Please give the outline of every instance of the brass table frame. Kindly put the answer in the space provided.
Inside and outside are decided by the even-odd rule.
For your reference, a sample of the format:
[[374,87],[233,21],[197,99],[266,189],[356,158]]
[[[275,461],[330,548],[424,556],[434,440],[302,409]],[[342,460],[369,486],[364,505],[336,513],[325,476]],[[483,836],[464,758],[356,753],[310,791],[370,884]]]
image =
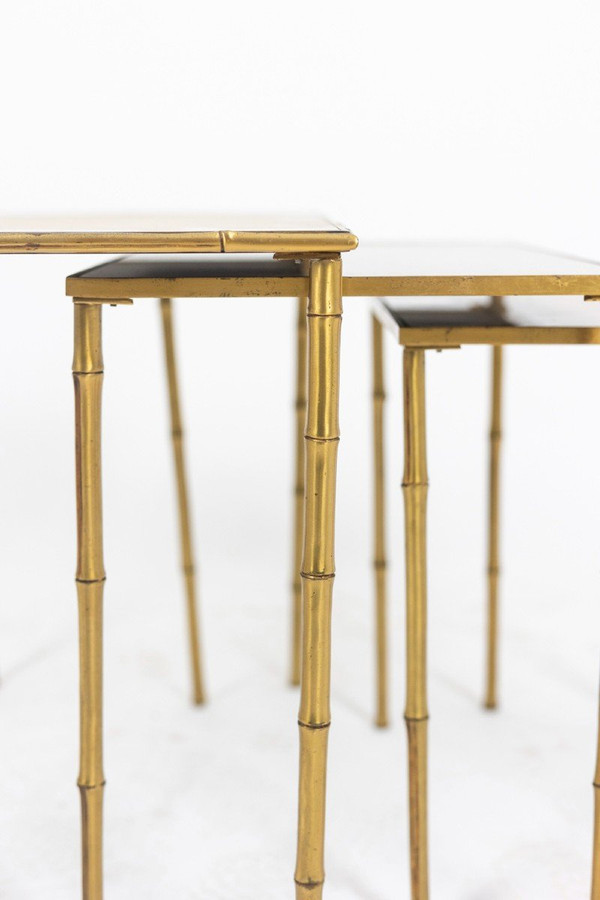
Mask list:
[[0,254],[59,254],[186,253],[283,253],[317,255],[325,253],[338,253],[355,249],[358,239],[346,228],[321,216],[218,214],[161,215],[29,216],[0,217]]
[[67,294],[73,297],[75,310],[75,349],[73,371],[75,384],[78,534],[78,584],[80,616],[81,718],[81,766],[79,782],[82,798],[84,900],[102,900],[102,795],[105,782],[102,763],[102,597],[105,575],[102,559],[102,513],[100,459],[100,394],[102,381],[101,328],[102,306],[131,303],[134,297],[160,297],[163,310],[170,309],[170,299],[179,296],[240,296],[289,295],[290,280],[296,285],[306,324],[306,410],[304,436],[304,500],[297,514],[304,533],[300,571],[302,602],[300,618],[302,631],[301,688],[299,716],[300,756],[297,860],[295,872],[296,900],[320,900],[324,881],[325,794],[328,734],[330,718],[331,613],[334,576],[334,532],[337,453],[339,442],[339,361],[342,309],[342,266],[340,253],[317,254],[283,254],[292,259],[282,264],[294,277],[280,280],[220,276],[216,278],[106,278],[106,266],[67,278]]
[[[464,345],[486,345],[492,348],[492,374],[489,479],[487,645],[484,706],[490,710],[497,706],[497,675],[499,540],[499,461],[501,434],[502,376],[503,346],[510,345],[600,345],[600,325],[544,326],[513,323],[504,314],[502,297],[492,297],[488,306],[467,310],[463,318],[475,317],[475,324],[452,322],[451,302],[434,313],[435,322],[418,324],[418,304],[404,304],[402,312],[381,300],[375,304],[373,316],[373,386],[375,485],[374,522],[376,551],[375,574],[378,621],[378,639],[385,641],[385,524],[383,446],[383,408],[385,395],[382,333],[385,328],[403,348],[404,440],[404,474],[402,484],[405,512],[406,642],[406,696],[405,717],[408,735],[411,900],[429,900],[427,802],[427,726],[429,715],[427,697],[427,555],[426,514],[428,484],[426,441],[425,377],[425,353],[429,350],[458,349]],[[600,731],[599,727],[596,769],[594,778],[595,802],[591,899],[600,900]]]
[[[334,571],[334,506],[338,441],[339,349],[342,306],[341,254],[357,247],[357,238],[347,229],[322,217],[229,215],[52,217],[28,216],[0,218],[0,254],[95,253],[151,253],[282,254],[303,259],[310,287],[306,312],[308,339],[308,396],[305,440],[307,496],[304,505],[303,602],[304,658],[299,720],[300,748],[299,822],[296,897],[320,898],[322,890],[327,735],[329,723],[330,613]],[[77,585],[79,612],[80,680],[80,772],[78,780],[82,807],[83,900],[101,900],[103,893],[102,848],[103,747],[102,742],[102,610],[104,581],[100,436],[103,369],[101,326],[103,305],[132,299],[114,294],[75,295],[73,371],[75,402],[77,526]],[[163,299],[162,307],[185,575],[186,579],[196,698],[202,698],[195,633],[197,626],[182,439],[172,339],[170,301],[172,290],[149,294]]]
[[[137,297],[218,296],[299,296],[297,380],[296,521],[295,566],[300,559],[300,531],[304,536],[299,580],[294,581],[292,680],[301,679],[300,726],[301,760],[296,898],[322,897],[326,750],[329,721],[330,619],[333,572],[333,510],[335,498],[334,471],[339,432],[337,423],[341,297],[386,294],[396,296],[472,296],[481,294],[568,295],[583,293],[600,298],[600,266],[564,257],[550,258],[562,268],[516,274],[477,273],[408,275],[390,270],[378,275],[378,263],[361,253],[349,255],[342,281],[338,258],[329,255],[283,272],[271,269],[249,278],[222,272],[214,277],[122,277],[117,267],[111,275],[93,269],[67,280],[67,291],[78,303],[96,305]],[[405,404],[405,472],[403,482],[407,529],[407,684],[405,713],[409,751],[409,804],[412,898],[418,900],[428,899],[427,792],[426,589],[426,548],[425,517],[428,480],[425,447],[424,396],[424,350],[433,346],[438,349],[468,342],[468,335],[443,329],[425,334],[413,329],[404,362]],[[375,577],[377,588],[378,694],[377,723],[387,722],[386,681],[385,536],[383,528],[383,454],[376,452],[376,518]],[[490,542],[490,614],[487,698],[491,706],[495,700],[495,670],[497,557]],[[374,427],[381,433],[384,392],[380,333],[374,325]],[[491,444],[499,450],[501,355],[495,351],[497,392]],[[545,342],[581,343],[582,329],[546,330]],[[512,342],[544,342],[541,330],[512,329]],[[485,343],[504,344],[506,336],[487,329]],[[498,461],[492,456],[492,495],[498,492]],[[308,316],[304,316],[304,299],[308,293]],[[302,482],[302,443],[306,459]],[[600,843],[596,843],[595,862],[600,858]],[[300,435],[306,405],[306,430]],[[282,254],[299,260],[303,254]]]
[[[326,759],[329,712],[331,598],[334,575],[334,517],[339,395],[339,354],[342,296],[572,294],[600,296],[600,269],[584,265],[542,272],[499,272],[405,271],[400,256],[397,267],[348,267],[343,279],[340,254],[356,248],[356,237],[332,223],[267,223],[199,220],[87,221],[0,220],[0,253],[268,253],[305,261],[301,274],[283,277],[198,279],[152,280],[134,289],[135,280],[69,278],[66,291],[75,301],[75,346],[73,368],[75,390],[78,535],[77,589],[79,598],[81,681],[81,768],[83,887],[85,900],[102,899],[102,599],[105,576],[103,560],[100,436],[103,369],[101,339],[102,305],[129,301],[138,296],[163,298],[167,343],[169,326],[168,299],[180,296],[306,296],[306,396],[298,389],[298,419],[306,402],[304,502],[296,505],[296,521],[303,532],[301,588],[301,661],[292,665],[292,676],[301,678],[298,848],[295,878],[297,900],[318,900],[322,897]],[[404,351],[406,452],[404,490],[410,544],[407,548],[407,720],[409,743],[412,900],[427,900],[427,806],[425,621],[426,617],[425,553],[425,511],[427,488],[424,417],[424,345]],[[600,797],[596,806],[595,867],[600,857]],[[376,579],[385,584],[385,553],[376,554]],[[378,637],[385,639],[385,596],[379,610]],[[380,693],[377,719],[383,724],[386,718],[385,694]],[[175,445],[181,425],[171,407]],[[380,687],[385,684],[385,658],[380,656]],[[299,354],[298,385],[302,382],[303,351]],[[596,871],[594,900],[600,898],[600,880]],[[375,385],[378,403],[384,393]],[[301,327],[298,346],[304,346]],[[600,759],[596,782],[600,785]]]
[[189,646],[192,680],[192,695],[194,704],[202,704],[205,700],[205,693],[202,662],[200,649],[196,575],[196,570],[193,547],[184,446],[184,436],[179,391],[171,300],[163,299],[160,303],[164,348],[168,387],[172,447],[176,479],[181,551],[181,562],[186,594]]

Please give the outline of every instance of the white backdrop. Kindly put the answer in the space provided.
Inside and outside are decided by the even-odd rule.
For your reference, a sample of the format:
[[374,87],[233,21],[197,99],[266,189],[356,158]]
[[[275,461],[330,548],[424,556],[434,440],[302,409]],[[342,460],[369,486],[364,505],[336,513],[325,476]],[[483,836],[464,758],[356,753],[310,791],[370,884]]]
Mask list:
[[[598,258],[599,8],[595,2],[409,3],[275,3],[37,2],[4,8],[0,36],[1,111],[0,200],[2,212],[259,210],[324,211],[367,238],[517,239]],[[176,308],[202,598],[210,705],[199,712],[187,706],[187,665],[158,313],[153,301],[105,311],[105,417],[107,837],[107,898],[236,900],[290,896],[295,837],[296,695],[287,686],[294,301],[183,301]],[[592,347],[508,351],[504,458],[502,711],[490,716],[481,712],[488,354],[478,349],[431,356],[428,362],[430,463],[432,896],[444,900],[504,900],[582,897],[588,890],[600,624],[600,497],[598,404],[599,354]],[[0,896],[5,900],[74,897],[78,891],[77,707],[70,301],[64,298],[64,276],[98,259],[2,257],[0,261],[3,318],[0,333],[0,553],[3,588],[0,603]],[[407,895],[406,763],[402,722],[402,561],[400,356],[388,342],[388,454],[394,721],[389,733],[371,728],[372,672],[368,311],[365,301],[348,299],[345,316],[334,641],[327,896],[333,900],[380,900]]]

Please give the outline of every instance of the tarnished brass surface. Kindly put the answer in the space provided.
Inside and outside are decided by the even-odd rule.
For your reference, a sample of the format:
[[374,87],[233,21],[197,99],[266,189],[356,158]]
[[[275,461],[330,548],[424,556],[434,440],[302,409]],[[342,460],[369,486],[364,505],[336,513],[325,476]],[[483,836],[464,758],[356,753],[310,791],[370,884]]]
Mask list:
[[357,246],[357,239],[345,228],[322,217],[224,215],[99,216],[60,217],[30,216],[0,218],[0,253],[66,253],[189,252],[193,253],[228,252],[258,253],[263,252],[307,252],[316,254],[352,250]]
[[77,275],[70,276],[67,280],[67,295],[76,294],[83,297],[94,296],[103,291],[110,297],[123,297],[140,298],[161,296],[168,293],[177,298],[192,297],[220,298],[251,297],[308,297],[308,278],[301,276],[264,277],[256,276],[243,278],[235,275],[228,277],[179,277],[174,279],[156,278],[105,278],[99,268],[98,277],[81,278]]
[[425,349],[450,349],[470,344],[487,345],[543,345],[600,344],[600,328],[574,327],[556,327],[540,328],[514,327],[482,328],[465,327],[467,328],[453,328],[403,329],[401,342],[404,346]]
[[163,297],[160,301],[162,319],[164,346],[168,385],[172,443],[176,477],[181,546],[182,566],[186,592],[189,644],[192,675],[192,692],[194,704],[204,703],[205,697],[202,672],[196,592],[196,576],[193,549],[184,448],[184,439],[180,403],[174,338],[171,300]]
[[388,724],[387,677],[387,573],[385,513],[384,424],[383,420],[385,399],[383,353],[383,336],[382,327],[378,319],[372,316],[373,390],[373,427],[374,491],[374,559],[376,644],[376,712],[375,721],[377,726],[384,727]]
[[76,484],[77,510],[77,568],[76,575],[79,615],[80,681],[80,767],[78,781],[81,797],[82,819],[82,879],[84,900],[102,900],[102,798],[104,785],[102,741],[102,608],[105,574],[103,560],[101,466],[101,397],[103,374],[101,339],[102,305],[74,302],[75,320],[73,373],[75,392]]
[[400,297],[467,296],[527,296],[554,295],[582,296],[597,292],[600,280],[600,274],[590,275],[557,277],[546,275],[533,275],[523,276],[513,275],[460,277],[462,276],[418,277],[389,276],[367,277],[349,275],[344,277],[344,297],[365,297],[396,296]]
[[406,697],[405,716],[408,734],[410,851],[411,859],[411,900],[428,900],[427,781],[427,671],[426,640],[427,618],[426,508],[428,485],[426,451],[424,350],[404,349],[404,434],[405,460],[403,482],[405,514],[406,568]]
[[305,466],[304,545],[302,563],[302,653],[300,709],[299,713],[300,751],[299,802],[297,860],[295,874],[297,900],[321,897],[324,878],[325,785],[326,779],[327,737],[330,720],[331,605],[334,574],[334,535],[336,464],[339,439],[338,409],[339,387],[339,351],[342,308],[341,295],[341,262],[337,259],[313,260],[310,265],[310,289],[307,310],[308,347],[308,376],[305,442]]
[[267,252],[286,252],[294,254],[336,253],[349,251],[355,249],[358,243],[357,238],[349,232],[341,229],[337,231],[289,232],[222,232],[224,252],[250,252],[254,253]]
[[297,344],[296,353],[295,439],[294,515],[293,526],[294,543],[293,550],[292,608],[292,647],[290,680],[293,685],[300,685],[301,655],[302,589],[301,574],[303,543],[304,509],[304,433],[306,420],[307,390],[307,347],[306,300],[300,296],[298,300],[298,309],[296,331]]
[[362,243],[357,253],[350,254],[344,270],[344,296],[398,296],[415,297],[452,296],[593,295],[600,294],[600,263],[531,246],[508,244],[422,242]]
[[487,709],[495,709],[497,705],[498,631],[499,541],[500,468],[502,396],[502,358],[503,350],[501,346],[494,346],[492,350],[492,392],[490,438],[489,481],[488,566],[487,644],[485,698],[484,704]]
[[[356,297],[510,296],[575,295],[600,296],[600,264],[534,248],[493,245],[390,244],[363,244],[357,252],[348,253],[343,280],[343,296]],[[350,232],[339,229],[318,233],[273,231],[259,233],[248,230],[244,232],[216,231],[201,236],[188,231],[93,235],[71,235],[80,252],[199,252],[216,254],[241,252],[274,253],[278,259],[308,259],[313,255],[352,250],[358,242]],[[109,263],[104,274],[102,267],[84,277],[96,282],[79,288],[71,283],[67,291],[85,296],[92,289],[105,296],[305,296],[308,278],[276,268],[257,274],[251,270],[225,273],[217,266],[214,278],[202,270],[195,279],[189,271],[183,276],[175,271],[168,279],[125,277],[120,265],[120,278],[114,278],[114,264]],[[61,235],[45,237],[43,248],[35,235],[2,233],[0,221],[0,252],[63,252],[68,243]],[[102,279],[106,282],[105,293],[99,283]],[[81,273],[71,278],[83,280]]]
[[384,326],[401,345],[425,349],[438,349],[453,348],[463,345],[527,345],[600,344],[600,308],[594,304],[586,304],[580,298],[552,296],[531,298],[507,297],[481,298],[477,303],[467,297],[459,298],[446,297],[444,302],[416,298],[374,303],[374,312]]

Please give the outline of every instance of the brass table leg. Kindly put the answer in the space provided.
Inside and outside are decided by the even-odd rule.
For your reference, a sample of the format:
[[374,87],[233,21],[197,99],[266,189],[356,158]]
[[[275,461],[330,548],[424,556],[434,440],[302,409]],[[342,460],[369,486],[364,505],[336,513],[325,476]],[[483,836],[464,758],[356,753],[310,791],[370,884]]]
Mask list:
[[168,382],[173,453],[176,475],[181,545],[182,565],[186,591],[189,641],[192,676],[193,702],[200,705],[205,700],[199,639],[199,631],[196,595],[196,581],[192,542],[182,428],[172,316],[172,305],[170,299],[160,299],[162,319],[166,366]]
[[377,688],[376,725],[384,728],[388,723],[387,680],[387,571],[385,525],[385,498],[383,421],[385,397],[383,354],[383,330],[379,321],[374,315],[372,319],[373,390],[374,518],[374,568],[376,599],[376,644]]
[[488,710],[497,708],[498,592],[499,566],[499,474],[501,439],[502,375],[502,346],[494,346],[492,350],[492,394],[490,440],[489,485],[488,577],[487,640],[486,669],[486,685],[484,705]]
[[80,767],[78,781],[81,796],[82,828],[83,900],[102,900],[102,811],[104,780],[102,757],[102,606],[105,575],[103,560],[102,532],[101,457],[101,397],[103,374],[101,339],[101,322],[102,308],[100,303],[75,301],[75,321],[73,371],[75,394],[76,478],[77,513],[77,567],[76,578],[79,614],[80,682]]
[[411,866],[411,900],[428,900],[427,777],[427,738],[426,621],[427,590],[426,579],[426,506],[428,483],[426,456],[424,351],[406,348],[404,352],[404,424],[405,462],[403,484],[405,511],[406,567],[406,662],[407,668],[405,716],[408,734],[410,852]]
[[600,900],[600,721],[599,719],[598,738],[596,765],[593,785],[594,789],[594,830],[593,843],[592,876],[591,900]]
[[292,598],[292,636],[291,685],[300,685],[301,653],[301,603],[302,587],[301,583],[302,551],[304,516],[304,432],[306,420],[306,390],[307,370],[306,347],[306,298],[298,298],[296,377],[296,387],[295,410],[296,417],[295,434],[294,526],[294,532]]
[[305,483],[304,548],[302,566],[302,647],[301,694],[299,715],[300,761],[297,860],[295,874],[297,900],[321,900],[324,880],[324,841],[327,744],[330,719],[331,606],[334,575],[334,541],[336,464],[339,439],[338,409],[339,405],[339,354],[342,308],[341,263],[339,259],[312,260],[310,268],[310,286],[307,313],[308,345],[308,399],[305,438]]

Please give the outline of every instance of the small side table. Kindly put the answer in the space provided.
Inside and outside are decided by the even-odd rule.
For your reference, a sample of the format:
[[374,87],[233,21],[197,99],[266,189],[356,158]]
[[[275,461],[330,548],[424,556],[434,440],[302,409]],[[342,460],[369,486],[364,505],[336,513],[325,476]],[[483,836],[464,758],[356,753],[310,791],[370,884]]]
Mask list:
[[[82,797],[84,900],[102,900],[102,796],[104,784],[102,757],[102,599],[105,576],[102,553],[102,511],[100,442],[101,420],[100,400],[103,372],[101,337],[102,306],[129,303],[137,297],[157,297],[167,304],[173,297],[294,296],[309,298],[306,307],[307,349],[307,399],[305,445],[304,549],[302,563],[302,667],[299,721],[300,753],[298,844],[295,878],[297,900],[317,900],[322,896],[324,869],[325,787],[328,731],[330,722],[330,642],[332,594],[334,575],[334,531],[339,392],[339,354],[342,307],[342,272],[340,251],[352,248],[357,242],[348,232],[337,231],[321,237],[323,249],[306,250],[306,237],[294,248],[292,241],[283,242],[279,259],[231,257],[137,259],[126,257],[67,278],[67,294],[75,299],[75,344],[73,370],[76,402],[76,443],[78,518],[78,560],[77,579],[80,615],[81,720],[81,769],[79,781]],[[265,250],[274,250],[272,236],[264,236]],[[254,235],[253,251],[260,247],[261,235]],[[240,248],[240,240],[232,240],[232,246]]]
[[[427,697],[427,594],[426,514],[428,481],[426,456],[424,351],[473,344],[491,345],[494,356],[496,408],[492,431],[499,425],[499,402],[501,351],[505,344],[595,344],[600,342],[600,309],[576,299],[600,300],[600,264],[524,246],[390,244],[360,248],[345,270],[344,295],[404,298],[376,305],[378,319],[404,347],[404,419],[405,465],[403,483],[406,526],[406,721],[408,737],[411,900],[428,900],[427,722],[429,717]],[[490,547],[490,587],[488,597],[488,666],[486,690],[487,706],[493,706],[496,698],[497,591],[498,559],[495,532]],[[375,577],[378,616],[385,615],[385,537],[383,529],[383,457],[376,453],[376,546]],[[374,379],[376,447],[381,451],[381,409],[384,397],[381,361],[381,336],[376,326]],[[595,778],[596,796],[593,900],[600,900],[600,758]],[[497,440],[492,439],[492,506],[498,500]],[[489,305],[454,298],[483,296],[497,298]],[[378,630],[385,640],[385,619]],[[386,692],[380,692],[380,714]],[[380,689],[386,674],[380,669]],[[528,302],[528,297],[548,298]]]
[[[186,216],[13,217],[0,219],[0,254],[83,254],[142,253],[283,254],[302,259],[308,268],[311,287],[307,313],[311,368],[311,388],[306,442],[312,493],[306,505],[306,533],[303,590],[307,626],[306,653],[315,659],[317,680],[303,683],[300,717],[301,756],[298,896],[320,897],[323,874],[324,795],[316,808],[305,800],[319,776],[323,794],[329,708],[329,607],[334,574],[333,559],[334,496],[336,475],[337,421],[341,308],[341,254],[357,247],[357,238],[347,229],[322,217],[280,216],[190,215]],[[87,297],[75,306],[74,380],[75,384],[78,533],[77,585],[79,598],[81,678],[80,690],[81,742],[79,783],[82,805],[83,897],[87,900],[102,898],[102,798],[104,782],[102,759],[102,598],[105,575],[103,562],[100,466],[100,409],[102,384],[101,313],[104,300]],[[171,298],[170,290],[158,295]]]
[[[296,898],[300,900],[322,897],[326,753],[329,716],[330,623],[333,570],[333,509],[335,498],[335,463],[338,438],[337,416],[341,301],[338,259],[323,258],[310,263],[310,271],[292,260],[247,259],[239,258],[193,260],[119,260],[73,276],[67,280],[67,293],[76,299],[76,347],[99,347],[101,305],[141,297],[309,296],[307,323],[308,330],[306,460],[306,482],[303,515],[295,518],[305,534],[302,567],[302,644],[300,726],[301,754]],[[348,257],[341,292],[347,296],[443,296],[439,316],[452,315],[452,296],[587,295],[600,298],[600,265],[525,248],[500,247],[389,245],[362,249]],[[424,438],[422,359],[426,346],[456,346],[458,333],[450,334],[447,325],[436,335],[414,328],[406,369],[407,427],[406,432],[407,464],[405,486],[409,539],[407,557],[407,681],[406,718],[409,744],[411,875],[413,900],[428,899],[427,802],[427,732],[425,511],[427,483]],[[92,385],[101,367],[89,356],[75,378],[91,380],[86,410],[95,409]],[[592,332],[569,325],[552,333],[553,342],[580,342]],[[92,427],[84,433],[84,416],[78,428],[82,445],[91,453],[99,435],[99,408]],[[378,591],[385,591],[385,548],[383,532],[375,565]],[[511,324],[510,340],[536,342],[541,333],[535,324],[526,332]],[[496,334],[470,328],[471,341],[461,332],[463,342],[503,343]],[[84,509],[100,511],[99,486],[96,495],[89,497]],[[300,360],[303,352],[303,322],[299,318]],[[380,644],[385,641],[385,621],[380,621]],[[385,666],[379,666],[380,686],[385,678]],[[385,602],[377,604],[381,615]]]

